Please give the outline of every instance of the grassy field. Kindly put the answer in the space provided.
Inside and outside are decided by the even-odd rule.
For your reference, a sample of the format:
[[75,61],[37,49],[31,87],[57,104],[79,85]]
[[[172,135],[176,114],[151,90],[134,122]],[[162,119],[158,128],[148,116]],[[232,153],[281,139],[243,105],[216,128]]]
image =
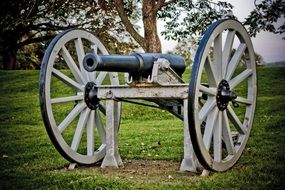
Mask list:
[[170,115],[164,111],[126,104],[123,105],[123,112],[120,133],[120,152],[126,168],[101,170],[98,164],[90,167],[82,166],[74,170],[67,170],[68,162],[62,158],[52,145],[44,128],[40,112],[38,98],[38,71],[0,71],[0,189],[285,189],[285,81],[285,68],[258,68],[258,102],[253,129],[247,146],[240,160],[231,170],[221,173],[212,173],[207,177],[203,177],[190,173],[178,173],[179,163],[182,158],[183,134],[182,122]]

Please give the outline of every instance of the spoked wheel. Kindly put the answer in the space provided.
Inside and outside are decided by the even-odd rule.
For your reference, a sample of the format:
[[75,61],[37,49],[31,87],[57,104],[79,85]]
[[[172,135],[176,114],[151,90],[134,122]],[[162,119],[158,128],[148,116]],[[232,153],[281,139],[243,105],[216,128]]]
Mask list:
[[[85,55],[89,50],[99,54],[108,54],[107,50],[99,40],[91,34],[83,30],[74,30],[67,30],[56,36],[50,44],[44,56],[41,69],[40,80],[40,100],[42,115],[46,129],[52,142],[56,148],[68,161],[83,164],[93,164],[104,158],[106,151],[105,116],[106,112],[104,102],[97,99],[96,92],[96,85],[115,85],[119,84],[118,73],[95,72],[89,73],[84,70],[82,61]],[[118,106],[117,115],[118,119],[120,116],[120,106]]]
[[249,37],[244,27],[238,21],[229,19],[218,21],[211,25],[202,39],[198,48],[194,62],[189,89],[189,104],[188,108],[189,128],[192,142],[195,153],[199,161],[206,169],[214,171],[225,171],[232,167],[237,161],[241,155],[247,142],[253,122],[256,102],[256,94],[257,90],[256,81],[256,71],[254,51]]

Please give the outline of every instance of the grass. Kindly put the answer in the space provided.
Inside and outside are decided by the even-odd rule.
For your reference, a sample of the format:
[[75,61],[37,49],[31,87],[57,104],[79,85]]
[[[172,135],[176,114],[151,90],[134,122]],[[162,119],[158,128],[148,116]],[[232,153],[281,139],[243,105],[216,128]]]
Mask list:
[[52,145],[44,128],[40,112],[38,100],[38,71],[0,71],[0,171],[0,189],[285,189],[285,161],[285,68],[258,68],[258,101],[253,129],[247,146],[240,160],[231,170],[221,173],[212,173],[205,178],[189,173],[178,173],[179,162],[182,158],[183,134],[182,122],[164,111],[126,104],[123,105],[123,112],[120,130],[120,152],[122,157],[126,162],[130,161],[133,165],[137,164],[137,168],[122,168],[118,170],[101,170],[98,165],[87,167],[83,166],[73,170],[65,170],[69,163],[62,158]]

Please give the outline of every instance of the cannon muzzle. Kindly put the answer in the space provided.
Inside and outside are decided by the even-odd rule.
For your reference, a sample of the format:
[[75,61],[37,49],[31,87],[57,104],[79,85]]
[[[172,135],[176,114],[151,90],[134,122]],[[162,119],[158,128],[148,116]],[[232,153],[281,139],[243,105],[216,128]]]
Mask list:
[[153,65],[156,60],[160,58],[163,58],[168,60],[172,69],[181,77],[184,71],[185,71],[186,65],[184,60],[182,56],[176,55],[165,54],[155,53],[134,53],[130,55],[98,55],[94,53],[87,53],[83,60],[83,64],[85,69],[90,72],[97,71],[120,72],[124,72],[128,73],[132,76],[137,77],[147,77],[151,74]]

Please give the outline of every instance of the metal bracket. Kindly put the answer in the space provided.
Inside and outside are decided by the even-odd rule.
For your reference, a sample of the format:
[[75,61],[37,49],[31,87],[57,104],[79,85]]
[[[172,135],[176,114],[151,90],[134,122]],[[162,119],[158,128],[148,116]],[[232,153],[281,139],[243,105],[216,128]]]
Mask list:
[[125,73],[125,80],[128,85],[132,84],[133,80],[133,77],[131,76],[127,73]]
[[77,163],[70,163],[68,167],[68,170],[73,170],[78,167]]
[[205,177],[209,176],[210,173],[211,172],[205,169],[201,172],[203,173],[199,176]]
[[123,166],[123,163],[121,158],[119,154],[118,145],[118,136],[119,120],[117,111],[118,106],[118,102],[112,99],[108,99],[110,100],[106,100],[106,155],[101,165],[102,168],[109,167],[116,167]]
[[194,152],[191,142],[189,130],[188,119],[188,113],[187,115],[188,109],[188,100],[186,99],[185,98],[183,102],[183,106],[184,126],[184,157],[181,163],[180,167],[180,171],[183,172],[188,171],[197,173],[199,169],[200,169],[198,160]]
[[147,82],[150,83],[155,83],[160,85],[169,84],[179,84],[184,83],[180,76],[178,76],[174,70],[170,67],[170,63],[167,59],[161,58],[154,62],[151,76],[148,77]]

